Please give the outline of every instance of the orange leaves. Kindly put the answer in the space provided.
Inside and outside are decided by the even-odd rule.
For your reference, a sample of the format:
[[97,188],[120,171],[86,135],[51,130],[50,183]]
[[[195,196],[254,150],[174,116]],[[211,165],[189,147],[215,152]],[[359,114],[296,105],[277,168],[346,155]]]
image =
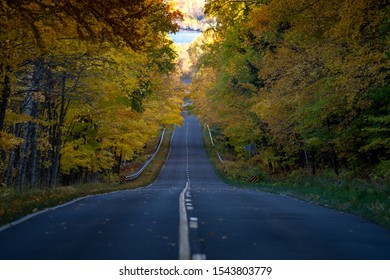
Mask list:
[[[274,151],[276,157],[289,165],[300,159],[300,167],[307,166],[310,160],[315,171],[319,156],[338,173],[337,158],[356,163],[357,159],[370,158],[374,163],[382,156],[388,157],[386,133],[381,127],[388,119],[388,100],[382,97],[375,102],[366,96],[374,88],[383,95],[388,89],[389,63],[389,25],[388,20],[389,8],[387,1],[365,0],[290,0],[254,1],[252,6],[245,1],[217,1],[208,2],[207,11],[218,16],[220,27],[218,40],[205,47],[199,70],[199,79],[194,79],[195,99],[203,114],[221,127],[230,144],[236,146],[244,139],[250,139],[245,128],[251,128],[255,139],[263,145],[263,152]],[[368,154],[362,147],[369,147],[374,154]],[[378,137],[380,130],[385,136]],[[363,126],[372,126],[362,131]],[[375,106],[382,108],[379,113]],[[372,144],[364,146],[365,141]]]
[[[64,174],[80,175],[84,172],[105,172],[112,168],[120,154],[125,159],[131,159],[160,128],[162,124],[180,122],[180,104],[176,100],[179,96],[166,76],[173,73],[175,54],[166,33],[176,31],[178,27],[174,21],[181,16],[163,0],[144,0],[80,1],[35,0],[31,1],[0,1],[0,20],[2,24],[0,31],[0,112],[2,136],[0,146],[5,162],[0,164],[7,170],[6,179],[8,184],[19,184],[20,190],[27,184],[34,187],[39,181],[50,186],[57,184],[57,172],[61,155],[61,167]],[[26,162],[35,164],[25,177]],[[1,172],[0,184],[6,180]],[[142,113],[143,106],[149,108]]]

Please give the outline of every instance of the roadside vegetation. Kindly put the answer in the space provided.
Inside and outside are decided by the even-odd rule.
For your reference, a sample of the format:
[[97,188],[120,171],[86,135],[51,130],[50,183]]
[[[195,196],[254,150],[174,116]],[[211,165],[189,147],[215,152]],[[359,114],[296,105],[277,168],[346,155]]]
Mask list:
[[58,186],[70,185],[83,181],[93,181],[119,172],[125,163],[136,158],[146,144],[158,134],[162,127],[182,123],[181,108],[183,95],[174,44],[166,34],[180,30],[176,20],[181,18],[181,13],[164,0],[118,1],[71,1],[34,0],[30,1],[0,1],[0,19],[2,26],[0,33],[0,188],[14,188],[22,192],[37,188],[54,188]]
[[164,0],[118,1],[50,1],[33,0],[29,1],[0,1],[0,20],[2,25],[0,35],[0,224],[8,223],[20,217],[82,196],[148,185],[153,181],[165,159],[169,138],[167,133],[162,150],[152,163],[136,181],[119,185],[119,175],[131,173],[140,166],[154,149],[161,127],[171,127],[182,122],[181,111],[183,93],[174,45],[166,34],[180,30],[176,21],[182,17],[178,10]]
[[[360,216],[370,221],[390,229],[390,187],[382,182],[372,181],[354,177],[347,173],[343,173],[338,176],[334,175],[331,171],[325,170],[318,174],[314,175],[307,171],[302,170],[283,175],[277,174],[266,173],[257,167],[253,167],[249,170],[247,161],[234,159],[232,156],[225,158],[222,163],[217,155],[218,149],[222,146],[217,143],[212,147],[208,132],[205,128],[203,132],[203,137],[207,153],[218,175],[225,183],[243,188],[285,195],[297,198],[307,202],[350,213]],[[257,177],[254,183],[250,181]]]
[[[86,183],[82,183],[52,188],[36,188],[20,192],[11,187],[6,187],[0,188],[0,225],[6,224],[16,220],[24,216],[41,210],[59,205],[80,197],[117,191],[122,190],[133,189],[146,186],[152,183],[157,177],[167,158],[169,151],[170,142],[173,130],[169,129],[166,133],[159,151],[151,163],[140,176],[136,180],[128,182],[124,184],[120,184],[119,175],[114,175],[110,178],[107,176],[98,181],[93,181]],[[157,137],[148,143],[148,148],[143,151],[136,160],[128,164],[121,170],[121,175],[128,175],[139,168],[144,162],[154,151],[157,145],[159,137]]]
[[386,1],[368,0],[349,1],[319,0],[279,0],[233,1],[210,0],[206,2],[205,15],[216,19],[216,26],[203,33],[202,44],[194,44],[190,49],[194,62],[191,95],[194,105],[194,112],[204,124],[208,124],[215,138],[214,158],[217,150],[225,161],[216,165],[224,178],[246,186],[296,196],[311,202],[358,214],[372,221],[389,227],[390,189],[390,43],[389,6]]

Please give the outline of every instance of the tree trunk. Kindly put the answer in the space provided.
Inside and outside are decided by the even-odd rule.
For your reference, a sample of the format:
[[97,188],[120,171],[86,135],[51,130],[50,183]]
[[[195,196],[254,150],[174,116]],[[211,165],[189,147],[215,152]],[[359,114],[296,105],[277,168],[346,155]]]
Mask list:
[[45,115],[49,125],[42,126],[41,131],[47,135],[48,141],[48,147],[46,151],[42,151],[40,158],[40,173],[40,177],[41,185],[50,186],[51,175],[53,159],[54,141],[54,129],[56,117],[54,112],[55,108],[53,97],[54,83],[55,85],[53,74],[49,68],[45,66],[43,73],[45,82],[42,86],[42,91],[44,95],[43,110],[42,114]]
[[122,162],[123,155],[123,151],[121,150],[119,157],[116,159],[118,159],[117,164],[117,174],[120,175]]
[[[328,143],[329,149],[330,149],[331,157],[332,166],[336,175],[339,175],[338,165],[337,158],[335,151],[333,147],[332,143]],[[331,133],[331,127],[330,123],[329,118],[326,118],[326,121],[328,132]]]
[[38,147],[37,149],[38,143],[38,126],[36,123],[32,123],[31,126],[31,146],[30,165],[29,163],[30,169],[30,181],[31,187],[35,187],[37,186],[38,174]]
[[[29,169],[30,177],[29,179],[31,187],[36,187],[37,183],[38,163],[38,135],[39,131],[38,130],[38,125],[36,121],[35,121],[30,124],[31,134],[31,151],[29,165]],[[33,88],[37,92],[39,92],[41,87],[40,88],[41,81],[43,77],[43,59],[38,59],[34,64]],[[32,117],[36,120],[39,114],[38,109],[39,104],[38,103],[38,98],[34,98],[32,106]]]
[[312,152],[312,175],[316,175],[316,157],[314,152]]
[[[21,146],[20,153],[20,159],[18,168],[18,172],[16,181],[19,191],[23,191],[26,181],[26,172],[27,164],[29,153],[30,142],[29,135],[31,122],[29,121],[24,123],[22,130],[22,136],[23,142]],[[25,98],[22,107],[21,111],[25,113],[25,115],[30,116],[32,115],[33,107],[33,92],[32,94],[33,87],[32,83],[33,77],[33,73],[29,73],[28,77],[29,83]]]
[[305,163],[307,171],[308,173],[309,171],[309,159],[308,154],[305,143],[303,143],[304,153],[305,159]]
[[8,66],[4,68],[5,70],[3,84],[3,89],[1,101],[0,106],[0,131],[3,130],[4,126],[5,119],[7,107],[8,107],[8,102],[11,92],[11,87],[9,74],[10,70],[10,66],[9,68]]
[[[11,152],[9,156],[8,165],[6,175],[6,183],[8,186],[12,186],[14,183],[14,176],[13,172],[14,172],[15,159],[16,155],[16,151],[19,150],[19,146],[17,147],[15,147]],[[21,125],[22,124],[16,124],[14,134],[15,132],[16,137],[20,137]]]
[[338,163],[337,156],[334,149],[333,148],[332,146],[331,151],[331,157],[333,169],[335,173],[338,177],[339,174],[339,172]]
[[66,75],[64,72],[62,79],[61,99],[60,110],[59,120],[57,129],[57,133],[55,141],[54,158],[52,167],[50,183],[50,187],[53,187],[57,185],[58,181],[58,175],[60,163],[60,155],[62,143],[62,128],[64,123],[65,113],[65,102],[66,80]]
[[7,169],[6,174],[6,185],[9,186],[13,185],[13,173],[15,158],[15,149],[13,149],[10,154],[9,157]]
[[25,184],[26,173],[27,161],[28,154],[29,142],[28,136],[29,134],[30,122],[26,122],[23,126],[23,132],[22,136],[23,142],[20,151],[20,161],[19,161],[17,177],[16,181],[19,191],[23,191]]

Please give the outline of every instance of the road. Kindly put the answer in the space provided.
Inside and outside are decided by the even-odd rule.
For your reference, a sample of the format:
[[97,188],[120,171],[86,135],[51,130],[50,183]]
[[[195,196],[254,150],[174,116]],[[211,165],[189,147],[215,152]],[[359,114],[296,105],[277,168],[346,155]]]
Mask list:
[[348,214],[306,203],[289,197],[255,191],[239,189],[225,184],[217,178],[207,158],[202,141],[200,124],[194,116],[187,116],[183,126],[175,130],[168,159],[157,180],[151,185],[143,188],[87,197],[57,208],[51,209],[6,229],[0,232],[0,259],[52,259],[57,260],[76,259],[122,259],[153,260],[196,259],[337,259],[390,259],[390,231],[382,228],[353,215]]

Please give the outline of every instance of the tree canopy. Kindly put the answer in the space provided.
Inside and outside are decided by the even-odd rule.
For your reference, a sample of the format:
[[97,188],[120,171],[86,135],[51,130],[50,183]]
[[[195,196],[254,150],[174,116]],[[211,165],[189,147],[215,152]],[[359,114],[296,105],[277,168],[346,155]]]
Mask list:
[[194,98],[197,102],[199,111],[204,120],[221,129],[223,135],[238,157],[246,155],[241,145],[254,142],[258,148],[253,162],[264,170],[272,172],[283,172],[305,168],[313,173],[330,166],[338,175],[340,168],[356,174],[375,176],[377,170],[383,170],[384,166],[390,167],[389,124],[389,65],[389,6],[387,1],[365,0],[351,1],[303,0],[239,1],[209,0],[205,11],[211,16],[216,16],[218,23],[213,35],[214,41],[203,46],[204,55],[200,58],[194,78]]
[[167,32],[177,32],[179,27],[176,22],[182,15],[164,0],[149,0],[137,1],[129,0],[91,1],[55,0],[11,1],[1,0],[0,19],[2,27],[0,31],[0,93],[0,172],[1,184],[13,185],[21,190],[27,187],[48,186],[99,176],[118,169],[124,160],[131,160],[151,138],[157,135],[162,126],[181,123],[179,73],[176,73],[176,56],[172,41],[168,39]]

